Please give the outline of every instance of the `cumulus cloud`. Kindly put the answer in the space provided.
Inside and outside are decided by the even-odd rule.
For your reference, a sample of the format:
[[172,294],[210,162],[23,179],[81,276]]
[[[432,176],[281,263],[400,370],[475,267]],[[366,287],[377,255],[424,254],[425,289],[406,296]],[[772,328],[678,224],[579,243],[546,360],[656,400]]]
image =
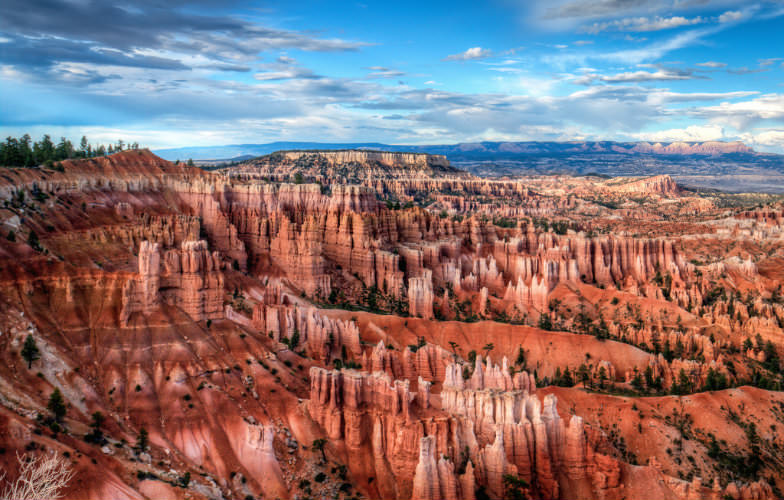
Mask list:
[[740,135],[743,141],[756,147],[762,147],[766,149],[772,149],[780,151],[784,148],[784,129],[756,129],[756,130]]
[[683,128],[677,128],[648,132],[634,133],[629,135],[638,140],[652,142],[675,142],[679,141],[688,142],[695,142],[714,141],[726,139],[723,126],[715,125],[693,125]]
[[767,94],[749,100],[737,102],[722,102],[718,105],[701,107],[689,110],[689,114],[696,117],[732,124],[737,130],[743,130],[762,121],[779,121],[784,120],[784,94]]
[[480,47],[472,47],[461,53],[457,54],[450,55],[443,59],[446,61],[461,61],[478,60],[487,58],[492,56],[494,54],[491,50]]

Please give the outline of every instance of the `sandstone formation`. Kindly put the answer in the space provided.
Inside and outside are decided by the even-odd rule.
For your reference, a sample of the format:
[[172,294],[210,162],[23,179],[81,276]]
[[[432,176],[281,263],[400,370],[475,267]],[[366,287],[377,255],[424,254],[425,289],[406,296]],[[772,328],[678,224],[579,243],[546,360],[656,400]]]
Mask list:
[[[484,179],[456,170],[441,156],[375,152],[282,152],[216,174],[166,162],[145,151],[128,151],[101,158],[63,161],[63,170],[5,169],[0,182],[0,386],[0,467],[11,472],[12,451],[67,451],[78,479],[66,490],[66,498],[220,497],[453,499],[504,498],[514,483],[530,498],[621,498],[774,499],[784,486],[776,466],[782,461],[780,427],[784,310],[784,211],[780,204],[717,199],[683,190],[668,177],[621,179],[557,176]],[[647,147],[657,154],[744,151],[731,145],[670,144]],[[54,388],[61,390],[68,413],[58,424],[47,406]],[[29,362],[21,355],[29,335],[40,350]],[[99,410],[104,417],[98,439],[89,424]],[[138,447],[142,427],[149,435],[149,448]]]

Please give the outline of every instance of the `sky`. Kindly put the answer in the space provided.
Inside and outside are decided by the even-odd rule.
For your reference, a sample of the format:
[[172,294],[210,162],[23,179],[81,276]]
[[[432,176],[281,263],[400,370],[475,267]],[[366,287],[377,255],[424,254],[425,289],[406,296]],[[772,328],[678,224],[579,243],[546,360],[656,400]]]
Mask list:
[[686,0],[532,0],[341,2],[314,1],[134,0],[123,2],[93,0],[3,0],[0,4],[0,134],[79,138],[85,134],[94,142],[134,141],[151,148],[257,143],[277,141],[378,142],[393,144],[440,144],[484,141],[568,140],[675,141],[741,140],[761,151],[784,152],[784,1]]

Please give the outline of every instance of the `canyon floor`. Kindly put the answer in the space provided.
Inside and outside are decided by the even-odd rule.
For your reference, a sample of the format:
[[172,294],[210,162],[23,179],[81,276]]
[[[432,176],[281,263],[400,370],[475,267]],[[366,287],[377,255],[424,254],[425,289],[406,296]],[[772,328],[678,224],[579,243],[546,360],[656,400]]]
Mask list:
[[441,155],[363,151],[279,152],[214,172],[167,161],[145,150],[130,150],[99,158],[63,161],[54,168],[0,169],[0,466],[10,480],[18,475],[18,456],[59,452],[74,473],[63,493],[67,499],[518,499],[775,499],[784,492],[784,205],[768,195],[694,192],[666,176],[623,178],[548,176],[481,178],[455,168]]

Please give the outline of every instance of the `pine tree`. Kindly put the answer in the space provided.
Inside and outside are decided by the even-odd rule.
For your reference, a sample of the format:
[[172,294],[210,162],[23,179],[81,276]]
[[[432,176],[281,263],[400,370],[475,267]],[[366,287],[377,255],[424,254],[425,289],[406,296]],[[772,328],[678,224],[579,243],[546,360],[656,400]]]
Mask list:
[[21,354],[24,360],[28,362],[28,369],[30,369],[32,362],[40,358],[40,352],[38,348],[32,335],[28,335],[25,341],[22,349]]
[[143,426],[140,430],[139,435],[137,439],[137,447],[140,452],[146,452],[149,447],[149,437],[148,433]]
[[312,446],[313,451],[320,451],[322,456],[322,460],[326,463],[326,458],[324,448],[327,442],[327,440],[323,438],[320,438],[313,441]]
[[519,346],[518,354],[516,360],[516,364],[522,366],[520,367],[524,369],[526,365],[526,360],[524,351],[522,347],[523,346]]
[[59,388],[55,388],[50,397],[47,407],[52,413],[54,417],[56,422],[61,423],[67,412],[67,408],[63,397],[61,392],[60,392]]
[[606,370],[604,366],[600,366],[599,368],[598,375],[600,382],[600,387],[604,389],[604,382],[608,379]]
[[563,386],[567,387],[571,387],[575,384],[573,379],[572,374],[568,366],[567,366],[563,372],[562,381]]
[[80,156],[85,157],[85,158],[89,156],[89,144],[87,139],[86,136],[82,136],[80,143]]
[[640,391],[643,389],[644,383],[642,375],[638,372],[636,372],[634,377],[631,382],[631,385],[636,389],[634,390]]

